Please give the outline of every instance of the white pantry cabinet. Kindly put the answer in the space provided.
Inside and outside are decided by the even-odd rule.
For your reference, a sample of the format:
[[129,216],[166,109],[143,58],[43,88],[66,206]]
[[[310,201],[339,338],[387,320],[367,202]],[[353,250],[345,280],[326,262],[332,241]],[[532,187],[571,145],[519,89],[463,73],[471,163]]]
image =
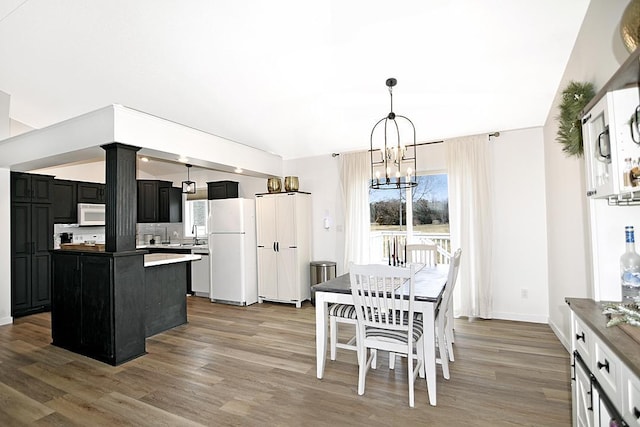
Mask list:
[[310,299],[309,271],[311,258],[311,194],[302,192],[291,192],[287,193],[261,194],[256,195],[257,256],[258,264],[258,300],[261,304],[265,300],[293,303],[299,308],[304,300]]

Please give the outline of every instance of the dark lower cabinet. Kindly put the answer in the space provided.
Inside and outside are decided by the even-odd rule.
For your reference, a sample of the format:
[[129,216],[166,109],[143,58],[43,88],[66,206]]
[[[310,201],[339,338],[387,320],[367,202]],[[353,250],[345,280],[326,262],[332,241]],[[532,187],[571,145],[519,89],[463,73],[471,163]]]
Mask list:
[[84,355],[113,365],[117,365],[145,354],[144,273],[143,253],[138,252],[120,253],[100,253],[61,251],[53,251],[53,262],[51,319],[53,344]]

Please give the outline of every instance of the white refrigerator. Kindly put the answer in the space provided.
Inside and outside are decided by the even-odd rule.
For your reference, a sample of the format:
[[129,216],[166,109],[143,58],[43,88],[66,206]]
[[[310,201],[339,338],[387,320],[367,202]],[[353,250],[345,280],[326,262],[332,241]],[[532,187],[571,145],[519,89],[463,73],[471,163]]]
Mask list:
[[210,267],[210,298],[212,302],[217,302],[238,305],[249,305],[258,302],[256,243],[255,201],[252,199],[235,198],[225,199],[209,200],[208,233],[208,239]]

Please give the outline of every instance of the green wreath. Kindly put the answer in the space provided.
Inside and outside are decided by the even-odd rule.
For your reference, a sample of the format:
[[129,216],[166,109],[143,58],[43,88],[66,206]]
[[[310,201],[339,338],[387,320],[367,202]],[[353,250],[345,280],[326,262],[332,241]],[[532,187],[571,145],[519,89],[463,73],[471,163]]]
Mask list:
[[595,95],[593,84],[589,83],[582,83],[571,81],[562,93],[562,101],[559,107],[561,112],[558,117],[559,125],[556,141],[564,146],[563,151],[571,156],[581,156],[583,153],[583,145],[581,127],[581,115],[584,108]]

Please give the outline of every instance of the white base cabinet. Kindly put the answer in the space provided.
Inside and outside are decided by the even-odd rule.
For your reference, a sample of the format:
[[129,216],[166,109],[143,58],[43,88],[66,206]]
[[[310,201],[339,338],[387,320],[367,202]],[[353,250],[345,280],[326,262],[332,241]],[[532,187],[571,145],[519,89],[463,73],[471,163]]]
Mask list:
[[605,426],[640,425],[640,381],[637,374],[640,369],[640,358],[635,356],[640,350],[640,345],[623,332],[619,327],[606,328],[607,319],[602,313],[602,305],[591,300],[572,298],[567,298],[571,311],[572,341],[572,405],[574,426]]
[[294,192],[287,193],[263,194],[256,195],[257,260],[258,264],[258,300],[260,304],[265,300],[280,302],[293,303],[299,308],[304,300],[310,299],[310,292],[309,273],[311,257],[311,197],[310,193]]

